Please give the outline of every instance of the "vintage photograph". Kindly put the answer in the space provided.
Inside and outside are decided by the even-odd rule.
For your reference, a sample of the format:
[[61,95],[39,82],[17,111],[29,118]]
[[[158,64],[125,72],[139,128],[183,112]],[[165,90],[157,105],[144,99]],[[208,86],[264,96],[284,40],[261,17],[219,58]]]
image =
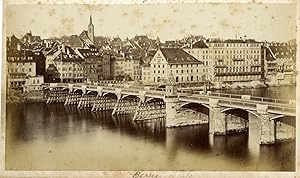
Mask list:
[[6,100],[1,102],[5,109],[5,170],[10,171],[206,171],[225,171],[292,172],[296,171],[296,28],[297,11],[295,3],[213,3],[123,4],[13,4],[6,1],[4,5],[4,24],[3,37],[4,43],[2,79],[6,82],[2,89],[6,94]]

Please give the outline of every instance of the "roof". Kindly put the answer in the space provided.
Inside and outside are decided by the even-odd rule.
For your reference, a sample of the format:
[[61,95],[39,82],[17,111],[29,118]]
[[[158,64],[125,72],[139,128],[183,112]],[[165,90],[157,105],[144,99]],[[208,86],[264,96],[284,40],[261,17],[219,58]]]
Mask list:
[[229,39],[225,40],[217,39],[213,39],[206,41],[209,43],[261,43],[253,39]]
[[197,42],[192,45],[192,48],[208,48],[208,46],[203,42],[205,41],[201,40]]
[[69,36],[63,36],[62,39],[66,45],[68,45],[74,47],[81,47],[82,45],[82,41],[78,35],[73,35]]
[[186,52],[182,49],[178,48],[161,48],[160,50],[164,56],[168,63],[180,63],[178,64],[185,63],[202,63],[202,62],[197,60],[197,59]]
[[273,56],[273,55],[269,48],[267,48],[263,47],[266,49],[266,60],[269,61],[273,61],[277,59]]
[[54,60],[55,61],[70,62],[83,62],[83,59],[81,58],[77,55],[73,55],[69,54],[70,55],[66,54],[61,54],[57,56]]
[[269,46],[269,47],[272,51],[276,58],[292,58],[296,56],[296,51],[292,50],[289,46],[280,45],[278,46]]

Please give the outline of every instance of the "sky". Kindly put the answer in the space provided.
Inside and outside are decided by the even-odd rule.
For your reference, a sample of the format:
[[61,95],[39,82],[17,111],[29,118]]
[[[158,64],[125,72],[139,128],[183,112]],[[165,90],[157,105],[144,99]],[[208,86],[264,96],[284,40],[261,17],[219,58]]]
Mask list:
[[224,4],[210,3],[202,4],[167,4],[113,5],[71,5],[8,5],[6,9],[6,33],[8,36],[13,34],[19,37],[32,30],[33,35],[38,35],[43,38],[58,37],[65,35],[79,35],[82,31],[87,29],[90,14],[92,15],[95,28],[95,36],[100,36],[119,37],[123,39],[127,37],[131,38],[137,35],[147,34],[151,38],[159,37],[161,41],[178,39],[190,35],[202,35],[208,38],[221,38],[226,39],[244,36],[261,41],[285,41],[296,38],[296,4]]

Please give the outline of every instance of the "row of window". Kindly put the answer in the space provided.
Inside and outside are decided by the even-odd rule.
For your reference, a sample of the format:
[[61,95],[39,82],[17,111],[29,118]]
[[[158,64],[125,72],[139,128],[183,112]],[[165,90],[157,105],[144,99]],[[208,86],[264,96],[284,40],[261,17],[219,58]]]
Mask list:
[[65,73],[67,74],[63,73],[62,76],[63,77],[69,77],[67,76],[72,77],[70,76],[79,77],[83,77],[83,74],[80,73],[78,74],[75,73],[73,76],[73,73]]
[[236,67],[220,68],[216,68],[216,72],[219,73],[234,72],[259,72],[261,71],[261,67],[254,67],[248,66],[245,66],[241,67]]
[[260,79],[261,77],[261,75],[245,75],[241,76],[215,76],[215,79],[219,81],[232,81],[247,80],[251,80]]
[[255,65],[259,65],[260,63],[260,61],[258,60],[249,61],[245,60],[247,61],[241,60],[238,60],[234,61],[225,61],[227,62],[221,61],[215,61],[215,65],[226,65],[224,64],[229,65],[250,65],[254,64]]
[[27,56],[29,57],[24,56],[22,57],[8,57],[8,60],[14,61],[21,60],[27,60],[25,59],[30,60],[34,59],[33,58],[32,56]]
[[24,69],[26,68],[21,68],[20,70],[17,68],[8,68],[8,72],[10,73],[14,73],[15,71],[15,73],[22,72],[31,72],[32,70],[32,68],[28,68],[28,70]]
[[[27,63],[27,62],[23,63],[15,63],[15,65],[18,65],[16,66],[21,65],[33,65],[33,63],[31,62]],[[14,63],[10,63],[9,65],[13,65]]]
[[[177,68],[192,67],[199,67],[202,65],[200,64],[174,64],[170,65],[170,68]],[[160,65],[151,64],[152,69],[153,68],[157,68],[155,67],[160,68],[164,68],[169,66],[167,65],[162,65],[164,64]]]
[[223,47],[260,47],[260,43],[208,43],[208,46]]
[[[198,81],[202,81],[202,76],[189,76],[183,77],[185,76],[178,77],[180,76],[175,76],[175,81],[178,82],[189,82]],[[160,77],[154,77],[153,80],[155,82],[159,82],[163,79]]]

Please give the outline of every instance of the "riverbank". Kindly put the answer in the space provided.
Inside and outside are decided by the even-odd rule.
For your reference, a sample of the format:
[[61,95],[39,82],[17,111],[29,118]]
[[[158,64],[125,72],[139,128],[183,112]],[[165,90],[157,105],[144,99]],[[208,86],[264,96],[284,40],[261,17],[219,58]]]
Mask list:
[[41,102],[45,102],[46,100],[46,98],[44,96],[44,91],[42,90],[33,91],[29,92],[24,92],[20,90],[16,90],[12,89],[8,92],[6,99],[6,103],[24,103]]

